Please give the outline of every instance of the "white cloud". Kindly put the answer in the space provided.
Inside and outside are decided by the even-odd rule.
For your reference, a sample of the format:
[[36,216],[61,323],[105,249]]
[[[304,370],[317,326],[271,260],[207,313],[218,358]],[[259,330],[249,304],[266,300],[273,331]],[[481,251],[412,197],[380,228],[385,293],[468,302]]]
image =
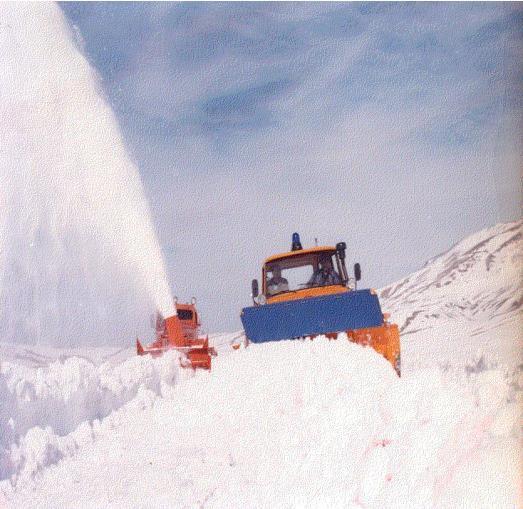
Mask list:
[[[232,10],[208,4],[196,8],[155,6],[148,34],[137,53],[107,87],[123,87],[125,108],[121,116],[130,146],[140,164],[169,267],[173,292],[186,297],[196,293],[210,328],[239,326],[239,309],[249,301],[250,278],[257,275],[263,257],[288,248],[292,231],[301,231],[307,244],[317,237],[323,242],[347,241],[349,252],[363,264],[366,285],[379,286],[407,273],[466,234],[497,221],[514,219],[521,211],[517,193],[522,157],[520,140],[521,124],[519,57],[523,45],[512,20],[522,13],[518,6],[503,4],[366,4],[336,6],[337,12],[329,14],[324,6],[241,5]],[[201,106],[218,97],[229,97],[233,122],[208,123]],[[287,80],[291,85],[269,98],[253,93],[259,86],[275,80]],[[253,100],[243,113],[234,108],[233,93],[239,102]],[[172,24],[173,11],[183,20]]]

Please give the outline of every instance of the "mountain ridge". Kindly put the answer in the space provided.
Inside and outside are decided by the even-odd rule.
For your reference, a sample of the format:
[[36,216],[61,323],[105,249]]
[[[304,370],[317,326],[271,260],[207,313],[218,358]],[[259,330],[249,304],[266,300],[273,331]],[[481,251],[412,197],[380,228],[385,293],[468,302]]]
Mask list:
[[[383,288],[379,292],[382,308],[391,314],[392,320],[400,326],[402,349],[408,351],[412,364],[448,362],[459,365],[467,364],[481,358],[494,365],[517,366],[523,362],[523,219],[507,223],[500,223],[466,237],[446,251],[428,260],[421,269]],[[450,359],[448,354],[454,342],[461,343],[460,355]]]

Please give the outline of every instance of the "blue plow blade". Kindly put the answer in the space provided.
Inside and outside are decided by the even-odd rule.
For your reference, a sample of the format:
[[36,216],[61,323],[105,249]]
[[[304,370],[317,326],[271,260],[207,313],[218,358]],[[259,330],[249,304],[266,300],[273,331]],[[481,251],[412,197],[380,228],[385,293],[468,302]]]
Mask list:
[[242,310],[241,318],[247,338],[252,342],[257,343],[287,339],[373,327],[378,327],[384,324],[382,313],[377,295],[373,294],[367,289],[330,295],[256,306],[247,307]]

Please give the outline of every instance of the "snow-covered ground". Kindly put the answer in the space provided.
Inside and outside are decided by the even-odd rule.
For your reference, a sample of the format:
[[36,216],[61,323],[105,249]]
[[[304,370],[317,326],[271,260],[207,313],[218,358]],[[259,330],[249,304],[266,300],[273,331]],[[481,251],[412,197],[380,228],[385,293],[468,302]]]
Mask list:
[[218,350],[211,373],[182,371],[173,352],[158,359],[135,357],[133,349],[87,349],[67,351],[1,344],[0,387],[0,474],[0,504],[9,507],[305,507],[517,507],[521,497],[521,418],[523,378],[521,367],[521,222],[495,227],[476,234],[430,262],[422,270],[382,291],[382,301],[402,328],[403,377],[398,379],[389,365],[372,350],[340,340],[289,341],[231,349],[240,333],[211,336]]
[[[127,361],[120,368],[145,380],[134,397],[102,420],[80,422],[77,428],[66,436],[57,436],[50,428],[32,427],[12,451],[15,486],[4,485],[5,503],[10,507],[180,507],[206,505],[211,507],[336,506],[368,507],[516,507],[518,477],[518,395],[500,371],[482,371],[451,383],[439,370],[425,370],[397,379],[389,364],[371,350],[343,341],[322,340],[252,346],[215,359],[212,373],[199,373],[175,385],[178,376],[174,357],[168,356],[149,362],[157,368],[146,371]],[[111,379],[115,387],[101,386],[113,393],[123,389],[127,382]],[[78,389],[71,389],[70,406],[78,405]],[[94,383],[87,401],[93,405],[97,391]],[[48,400],[49,405],[59,407],[58,401]],[[61,387],[74,387],[70,380]]]

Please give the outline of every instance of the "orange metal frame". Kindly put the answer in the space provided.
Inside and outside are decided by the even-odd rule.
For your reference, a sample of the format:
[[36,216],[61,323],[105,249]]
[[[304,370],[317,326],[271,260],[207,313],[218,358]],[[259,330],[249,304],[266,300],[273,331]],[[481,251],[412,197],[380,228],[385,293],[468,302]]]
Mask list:
[[272,296],[267,296],[266,285],[266,265],[274,261],[283,260],[297,256],[302,256],[317,253],[328,253],[332,255],[336,254],[336,248],[332,246],[319,246],[313,248],[287,252],[271,256],[265,259],[262,271],[262,290],[267,299],[267,303],[283,302],[293,300],[299,300],[303,298],[307,298],[345,292],[350,290],[342,285],[337,285],[309,288],[305,288]]
[[267,302],[268,304],[280,302],[284,302],[294,300],[299,300],[301,299],[347,292],[350,291],[342,285],[331,285],[329,286],[325,286],[299,289],[291,292],[287,292],[272,296],[267,296]]

